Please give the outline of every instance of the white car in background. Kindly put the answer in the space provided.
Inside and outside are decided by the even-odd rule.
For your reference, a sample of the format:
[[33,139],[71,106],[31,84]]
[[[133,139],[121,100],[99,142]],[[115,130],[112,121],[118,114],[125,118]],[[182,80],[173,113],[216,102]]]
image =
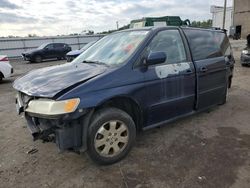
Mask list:
[[13,72],[14,72],[12,67],[9,62],[8,57],[5,55],[0,55],[0,82],[3,78],[7,78],[10,77]]

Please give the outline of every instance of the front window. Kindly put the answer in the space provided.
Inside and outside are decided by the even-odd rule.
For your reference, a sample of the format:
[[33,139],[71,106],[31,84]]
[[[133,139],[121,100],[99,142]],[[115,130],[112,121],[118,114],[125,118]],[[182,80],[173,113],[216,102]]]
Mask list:
[[145,38],[148,32],[149,31],[125,31],[127,32],[122,32],[111,34],[103,38],[97,42],[92,46],[89,48],[74,60],[73,63],[101,63],[105,64],[109,66],[118,65],[124,63],[132,54],[137,48],[140,44]]
[[37,48],[40,49],[44,49],[48,44],[49,43],[45,43],[41,45]]
[[163,30],[165,31],[160,31],[153,39],[149,45],[147,51],[152,52],[157,52],[162,51],[160,52],[165,52],[167,56],[166,62],[164,63],[173,64],[178,63],[185,62],[187,58],[186,55],[185,48],[180,34],[178,30]]
[[54,45],[53,44],[49,44],[44,48],[49,49],[54,49]]

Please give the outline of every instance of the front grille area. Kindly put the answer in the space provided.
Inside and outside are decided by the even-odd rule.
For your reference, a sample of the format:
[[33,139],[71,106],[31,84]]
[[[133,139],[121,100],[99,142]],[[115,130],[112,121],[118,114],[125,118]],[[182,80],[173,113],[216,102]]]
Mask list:
[[18,95],[19,95],[22,102],[25,107],[27,106],[30,100],[34,99],[34,97],[27,95],[21,92],[19,92]]

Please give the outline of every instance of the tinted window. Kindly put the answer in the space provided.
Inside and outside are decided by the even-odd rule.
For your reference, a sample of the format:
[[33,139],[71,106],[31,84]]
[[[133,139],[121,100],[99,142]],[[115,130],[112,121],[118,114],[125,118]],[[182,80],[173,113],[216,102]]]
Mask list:
[[39,49],[43,49],[49,44],[45,43],[41,45],[37,48]]
[[55,43],[54,46],[56,48],[63,48],[64,46],[64,44],[60,43]]
[[69,47],[68,44],[62,44],[62,47],[67,48]]
[[184,31],[188,39],[191,49],[191,50],[194,60],[200,60],[210,58],[218,57],[222,56],[226,53],[228,53],[228,49],[230,49],[230,45],[228,40],[224,33],[216,31],[189,29],[184,29]]
[[167,30],[163,31],[160,31],[153,39],[150,44],[148,48],[148,51],[153,52],[162,51],[160,52],[165,52],[167,56],[166,62],[164,63],[179,63],[185,61],[186,61],[186,55],[184,45],[182,39],[178,30]]
[[225,56],[231,55],[232,51],[230,43],[228,38],[226,37],[225,36],[223,43],[221,44],[221,48],[223,55],[227,55]]
[[48,49],[53,49],[53,47],[54,49],[53,44],[49,44],[45,47]]

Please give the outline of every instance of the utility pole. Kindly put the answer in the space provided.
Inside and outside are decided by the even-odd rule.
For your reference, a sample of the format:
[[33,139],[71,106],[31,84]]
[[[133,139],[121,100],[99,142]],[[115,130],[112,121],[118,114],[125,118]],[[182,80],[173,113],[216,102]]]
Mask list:
[[233,2],[233,15],[232,26],[234,26],[235,20],[234,22],[235,14],[235,0],[231,1]]
[[118,21],[116,21],[117,31],[119,29],[119,25]]
[[227,4],[227,0],[224,0],[224,7],[223,20],[223,29],[225,29],[225,25],[226,15]]

